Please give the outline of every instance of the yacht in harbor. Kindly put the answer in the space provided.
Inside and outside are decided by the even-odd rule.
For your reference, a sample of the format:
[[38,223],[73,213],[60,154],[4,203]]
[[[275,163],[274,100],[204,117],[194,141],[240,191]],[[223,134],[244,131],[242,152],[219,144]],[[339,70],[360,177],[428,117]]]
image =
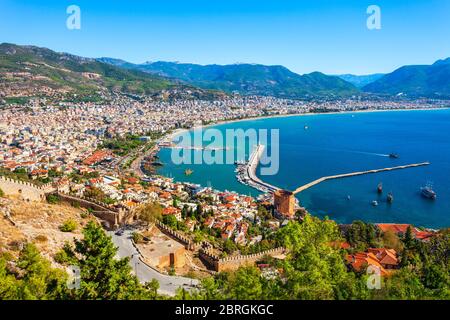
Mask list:
[[433,189],[431,183],[428,183],[426,186],[421,188],[421,195],[426,198],[429,199],[435,200],[437,198],[437,194],[436,193]]
[[393,203],[394,199],[393,194],[392,192],[389,192],[387,196],[387,201],[389,204]]
[[379,183],[377,187],[377,191],[379,195],[380,194],[383,192],[383,187],[382,183]]

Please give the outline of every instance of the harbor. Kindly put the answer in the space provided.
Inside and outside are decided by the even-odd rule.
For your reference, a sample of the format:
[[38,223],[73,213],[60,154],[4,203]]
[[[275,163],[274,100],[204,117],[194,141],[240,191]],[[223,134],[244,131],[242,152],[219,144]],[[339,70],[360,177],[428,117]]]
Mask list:
[[371,170],[355,172],[351,173],[328,176],[320,178],[309,183],[299,187],[292,192],[295,194],[297,194],[318,184],[328,180],[337,179],[341,179],[349,177],[378,173],[382,172],[398,170],[418,167],[430,165],[430,162],[421,162],[423,163],[418,163],[398,166]]
[[[239,182],[252,187],[262,192],[274,192],[282,189],[265,182],[256,176],[256,171],[265,148],[265,145],[257,145],[255,149],[250,156],[248,161],[244,163],[237,163],[237,167],[235,171],[237,172],[237,178]],[[336,179],[341,179],[345,178],[391,171],[415,168],[430,165],[430,162],[420,162],[422,163],[417,163],[384,168],[368,170],[322,177],[299,187],[292,191],[293,194],[298,194],[308,189],[325,181]],[[378,187],[379,194],[382,186],[381,183]]]
[[237,164],[236,172],[238,181],[244,184],[252,187],[262,192],[274,192],[281,189],[277,187],[263,181],[257,177],[256,172],[258,166],[261,158],[264,151],[265,147],[264,145],[257,145],[255,149],[250,156],[248,162],[241,164]]
[[[294,195],[311,214],[321,217],[329,216],[342,223],[350,223],[355,220],[396,222],[404,221],[435,228],[448,223],[450,203],[445,195],[450,185],[445,176],[446,169],[441,159],[448,154],[447,141],[438,147],[425,143],[430,139],[410,127],[411,122],[419,123],[429,135],[433,132],[431,127],[437,127],[442,132],[446,130],[439,120],[449,111],[429,111],[358,113],[353,117],[347,115],[338,115],[289,117],[263,120],[254,124],[256,129],[274,127],[283,128],[284,132],[296,131],[296,135],[285,135],[280,142],[284,145],[279,149],[280,161],[280,170],[275,176],[263,176],[260,170],[265,167],[264,154],[271,154],[270,145],[265,143],[265,149],[256,173],[257,178],[277,188],[294,191],[302,187],[302,191]],[[165,167],[158,167],[158,173],[172,176],[180,181],[187,181],[203,185],[211,185],[218,190],[231,190],[256,197],[263,193],[270,197],[271,191],[257,180],[250,180],[247,171],[247,164],[256,148],[248,150],[245,159],[241,156],[234,158],[235,162],[228,165],[197,165],[187,164],[180,167],[171,164],[171,149],[162,148],[160,155]],[[412,164],[419,164],[427,161],[427,165],[361,175],[345,178],[316,181],[320,183],[303,187],[320,178],[375,169],[383,169]],[[402,138],[395,135],[398,129],[417,141],[414,145],[402,143]],[[222,131],[241,128],[242,122],[217,127]],[[189,177],[184,173],[187,168],[195,171]],[[379,195],[377,186],[382,183],[383,193]],[[426,187],[428,181],[432,182],[432,193]],[[419,150],[415,147],[419,142],[423,148]],[[371,206],[374,200],[378,202],[379,206]],[[433,139],[439,139],[439,134],[433,134]],[[340,121],[345,121],[345,125],[339,126]],[[303,130],[306,123],[310,129]]]

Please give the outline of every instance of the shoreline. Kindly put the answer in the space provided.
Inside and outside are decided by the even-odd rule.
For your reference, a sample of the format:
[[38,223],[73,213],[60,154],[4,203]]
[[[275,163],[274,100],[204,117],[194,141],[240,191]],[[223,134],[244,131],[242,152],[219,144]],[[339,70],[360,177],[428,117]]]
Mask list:
[[168,134],[160,139],[166,141],[171,141],[178,136],[186,132],[190,132],[196,129],[201,128],[208,128],[216,126],[241,122],[250,121],[263,120],[275,118],[302,117],[301,116],[328,115],[351,114],[367,113],[388,112],[401,112],[422,111],[426,111],[449,110],[450,107],[435,107],[433,108],[415,108],[393,109],[374,109],[366,110],[346,111],[320,112],[312,112],[289,114],[281,114],[262,116],[244,118],[240,119],[220,120],[216,122],[194,127],[187,129],[177,129],[169,134]]
[[[348,115],[355,114],[367,113],[386,112],[398,112],[421,111],[431,111],[446,110],[450,110],[450,107],[443,107],[441,108],[415,108],[393,109],[384,109],[380,110],[376,109],[370,110],[346,111],[338,112],[320,112],[315,113],[313,112],[293,114],[273,115],[256,117],[252,117],[240,119],[227,120],[219,121],[202,126],[204,128],[206,128],[239,122],[246,121],[263,120],[273,118],[279,118],[296,117],[318,115],[324,115],[331,114],[329,115],[348,114]],[[167,139],[174,139],[179,135],[186,132],[192,131],[201,127],[199,126],[186,129],[177,129],[163,138]],[[426,224],[419,225],[429,229],[435,229],[437,228]],[[176,182],[186,182],[186,179],[176,179],[172,177]],[[375,223],[381,223],[384,221],[372,222]],[[400,222],[403,223],[409,223],[407,222]],[[314,213],[311,214],[315,215]]]

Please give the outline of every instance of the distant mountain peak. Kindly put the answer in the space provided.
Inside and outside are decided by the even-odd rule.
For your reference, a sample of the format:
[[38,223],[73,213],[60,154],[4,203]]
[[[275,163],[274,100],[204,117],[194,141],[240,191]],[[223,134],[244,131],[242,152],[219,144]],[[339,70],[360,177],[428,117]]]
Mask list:
[[432,65],[446,65],[450,64],[450,56],[449,58],[438,60]]
[[329,76],[319,72],[314,72],[307,75],[299,75],[280,65],[269,66],[255,63],[238,63],[226,65],[211,64],[209,65],[202,65],[187,63],[157,61],[157,62],[138,64],[140,65],[123,65],[125,67],[159,75],[184,82],[188,84],[207,89],[219,90],[231,93],[236,92],[247,95],[262,95],[296,99],[308,96],[325,96],[329,95],[336,96],[348,95],[358,93],[358,89],[351,84],[337,77]]
[[450,58],[436,61],[433,65],[412,65],[400,67],[391,73],[385,75],[376,81],[365,86],[363,90],[367,92],[381,94],[390,94],[395,95],[401,93],[406,96],[417,97],[450,98]]
[[376,74],[362,75],[347,74],[337,75],[336,76],[346,81],[351,83],[356,86],[356,87],[361,88],[381,78],[385,74],[377,73]]

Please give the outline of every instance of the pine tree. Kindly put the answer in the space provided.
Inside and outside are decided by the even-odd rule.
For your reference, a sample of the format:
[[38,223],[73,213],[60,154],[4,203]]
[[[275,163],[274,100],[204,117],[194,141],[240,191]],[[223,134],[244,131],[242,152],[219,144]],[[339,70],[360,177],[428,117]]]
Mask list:
[[75,246],[68,254],[75,260],[81,271],[81,279],[80,288],[73,292],[74,298],[81,299],[98,299],[107,300],[138,299],[145,296],[145,290],[139,283],[137,277],[131,274],[131,268],[129,264],[129,258],[117,260],[116,257],[117,249],[112,242],[111,237],[108,236],[101,227],[90,221],[83,231],[84,238],[81,240],[75,240]]
[[410,227],[409,225],[404,236],[404,244],[407,249],[408,249],[412,248],[414,239],[412,233],[411,225]]

